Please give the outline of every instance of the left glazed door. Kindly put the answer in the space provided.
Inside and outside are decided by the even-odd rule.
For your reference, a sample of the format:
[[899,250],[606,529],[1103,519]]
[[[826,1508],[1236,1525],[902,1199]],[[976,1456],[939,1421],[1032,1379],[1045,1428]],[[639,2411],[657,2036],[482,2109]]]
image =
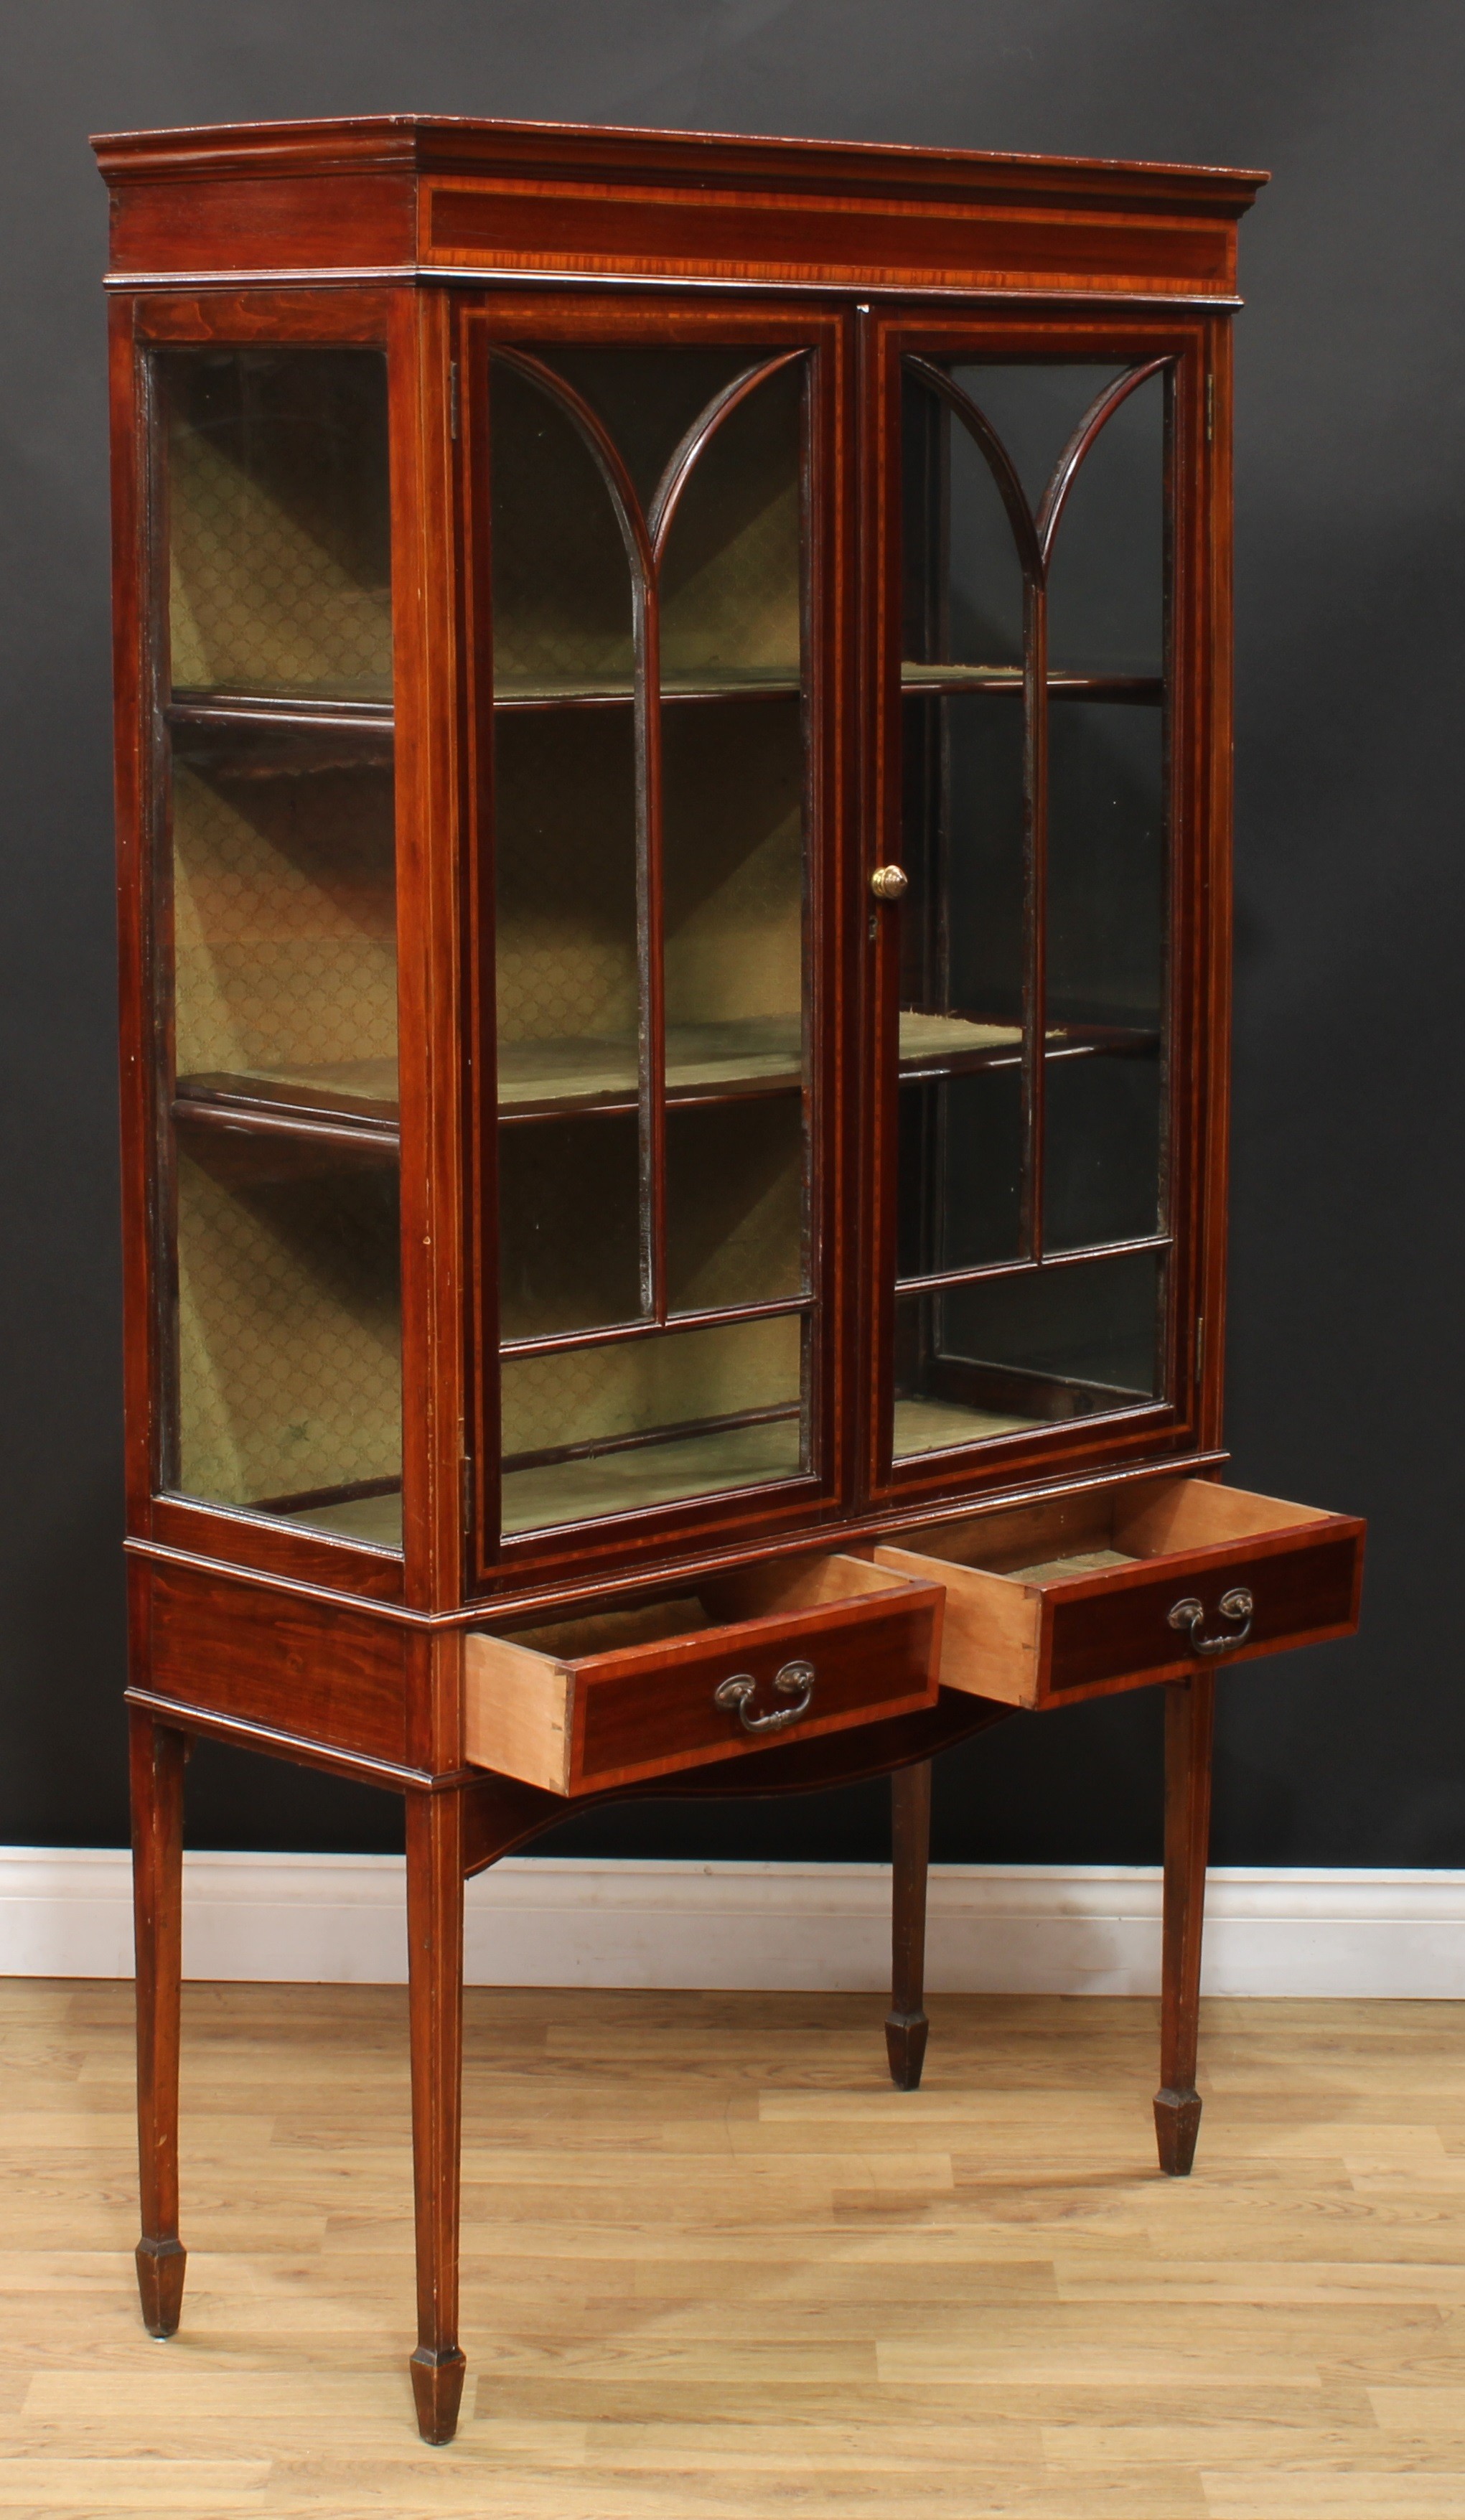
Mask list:
[[834,935],[830,747],[835,693],[830,648],[833,362],[827,328],[681,321],[631,338],[623,319],[568,318],[563,305],[472,322],[470,454],[482,611],[472,642],[480,678],[481,849],[481,1073],[497,1083],[481,1134],[484,1164],[482,1340],[497,1362],[497,1412],[486,1395],[482,1454],[498,1465],[496,1524],[484,1555],[634,1548],[649,1535],[810,1510],[834,1484],[826,1295],[832,1240],[826,1146],[837,987],[817,937]]
[[401,1324],[398,1209],[396,910],[387,356],[380,346],[206,345],[156,348],[150,356],[154,540],[155,965],[160,1091],[160,1488],[187,1499],[392,1550],[401,1548]]

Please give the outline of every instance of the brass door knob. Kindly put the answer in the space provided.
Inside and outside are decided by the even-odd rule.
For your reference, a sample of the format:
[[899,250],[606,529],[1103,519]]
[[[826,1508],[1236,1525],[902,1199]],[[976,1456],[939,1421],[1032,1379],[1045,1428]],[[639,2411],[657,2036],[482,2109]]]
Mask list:
[[887,865],[877,868],[871,875],[870,887],[872,893],[879,901],[890,902],[898,901],[907,891],[908,878],[903,868],[897,865]]

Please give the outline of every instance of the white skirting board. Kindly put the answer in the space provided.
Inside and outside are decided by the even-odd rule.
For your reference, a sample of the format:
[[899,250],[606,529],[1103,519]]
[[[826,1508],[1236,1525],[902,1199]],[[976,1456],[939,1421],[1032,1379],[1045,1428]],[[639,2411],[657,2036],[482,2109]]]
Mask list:
[[[878,1992],[889,1983],[889,1870],[881,1865],[602,1860],[511,1857],[468,1886],[466,1974],[471,1984]],[[1465,1870],[1214,1868],[1209,1878],[1204,1989],[1218,1996],[1465,1998]],[[934,1866],[931,1880],[928,1986],[934,1992],[1153,1994],[1159,1985],[1161,1877],[1154,1868],[1013,1866]],[[405,1978],[404,1866],[394,1857],[202,1853],[185,1857],[185,1970],[192,1979],[371,1983]],[[130,1865],[122,1850],[0,1849],[0,1974],[104,1977],[131,1974]]]

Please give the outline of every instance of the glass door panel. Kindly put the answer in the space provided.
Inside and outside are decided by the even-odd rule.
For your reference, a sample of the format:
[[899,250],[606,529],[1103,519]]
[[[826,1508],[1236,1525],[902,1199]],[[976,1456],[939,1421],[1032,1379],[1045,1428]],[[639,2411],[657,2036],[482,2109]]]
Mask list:
[[1159,676],[1165,672],[1165,465],[1166,379],[1153,374],[1108,415],[1072,480],[1051,557],[1047,589],[1047,642],[1050,670],[1074,674]]
[[1006,1272],[923,1294],[896,1297],[896,1369],[911,1454],[1028,1430],[1081,1416],[1141,1405],[1159,1395],[1157,1353],[1162,1280],[1160,1253],[1148,1250],[1035,1271]]
[[[663,688],[668,695],[710,679],[716,684],[800,688],[802,645],[801,447],[804,382],[801,361],[780,367],[725,407],[717,425],[697,450],[670,516],[659,578]],[[740,394],[736,381],[724,394]]]
[[1164,1198],[1167,954],[1165,375],[1161,367],[965,362],[951,367],[914,356],[904,363],[901,405],[902,859],[909,884],[901,910],[895,1218],[894,1461],[1012,1435],[1067,1417],[1143,1405],[1163,1395],[1157,1363],[1167,1241]]
[[[512,1535],[783,1479],[808,1468],[809,1159],[806,762],[802,544],[805,355],[726,348],[499,349],[489,358],[493,533],[511,554],[493,561],[503,1529]],[[553,557],[535,573],[541,520]],[[581,569],[573,555],[581,531],[594,555]]]
[[172,1337],[161,1480],[191,1497],[393,1548],[401,1544],[401,1442],[395,903],[386,367],[381,352],[353,349],[204,350],[158,354],[160,512],[166,523],[167,623],[159,625],[160,788],[167,803],[159,884],[169,1146]]
[[1162,1232],[1162,1058],[1167,903],[1162,714],[1159,707],[1069,698],[1051,709],[1048,734],[1046,913],[1046,993],[1053,1040],[1047,1062],[1044,1142],[1044,1241],[1051,1252]]
[[[642,1315],[638,1105],[640,1069],[635,743],[631,710],[626,706],[500,708],[495,722],[495,918],[500,1137],[499,1208],[504,1336],[526,1337],[634,1321]],[[587,1213],[597,1220],[593,1236],[582,1230]]]
[[[804,775],[802,710],[799,696],[770,693],[755,701],[688,702],[664,712],[664,958],[666,1058],[666,1204],[670,1309],[677,1313],[717,1303],[758,1303],[804,1293]],[[714,1206],[726,1221],[712,1238],[710,1221]]]

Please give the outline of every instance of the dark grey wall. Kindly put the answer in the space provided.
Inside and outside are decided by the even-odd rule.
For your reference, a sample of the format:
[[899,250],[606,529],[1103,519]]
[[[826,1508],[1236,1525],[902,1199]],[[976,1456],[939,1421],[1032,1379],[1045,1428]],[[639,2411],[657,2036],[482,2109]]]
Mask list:
[[[4,1282],[1,1839],[112,1844],[124,1836],[103,359],[104,195],[84,143],[89,129],[362,111],[445,111],[1267,165],[1276,179],[1241,231],[1248,311],[1239,323],[1239,980],[1229,1438],[1241,1483],[1368,1512],[1373,1523],[1365,1630],[1358,1642],[1256,1666],[1224,1682],[1215,1856],[1231,1863],[1465,1865],[1465,1730],[1444,1454],[1461,1363],[1458,945],[1465,903],[1459,798],[1465,366],[1459,100],[1465,81],[1465,12],[1440,0],[49,0],[8,18],[0,472],[4,604]],[[939,1788],[937,1853],[951,1860],[1149,1860],[1157,1854],[1158,1710],[1141,1697],[1016,1723],[948,1762]],[[877,1856],[885,1850],[882,1792],[785,1805],[625,1808],[558,1841],[584,1850]],[[191,1772],[194,1844],[341,1848],[395,1843],[394,1805],[271,1765],[206,1750]]]

